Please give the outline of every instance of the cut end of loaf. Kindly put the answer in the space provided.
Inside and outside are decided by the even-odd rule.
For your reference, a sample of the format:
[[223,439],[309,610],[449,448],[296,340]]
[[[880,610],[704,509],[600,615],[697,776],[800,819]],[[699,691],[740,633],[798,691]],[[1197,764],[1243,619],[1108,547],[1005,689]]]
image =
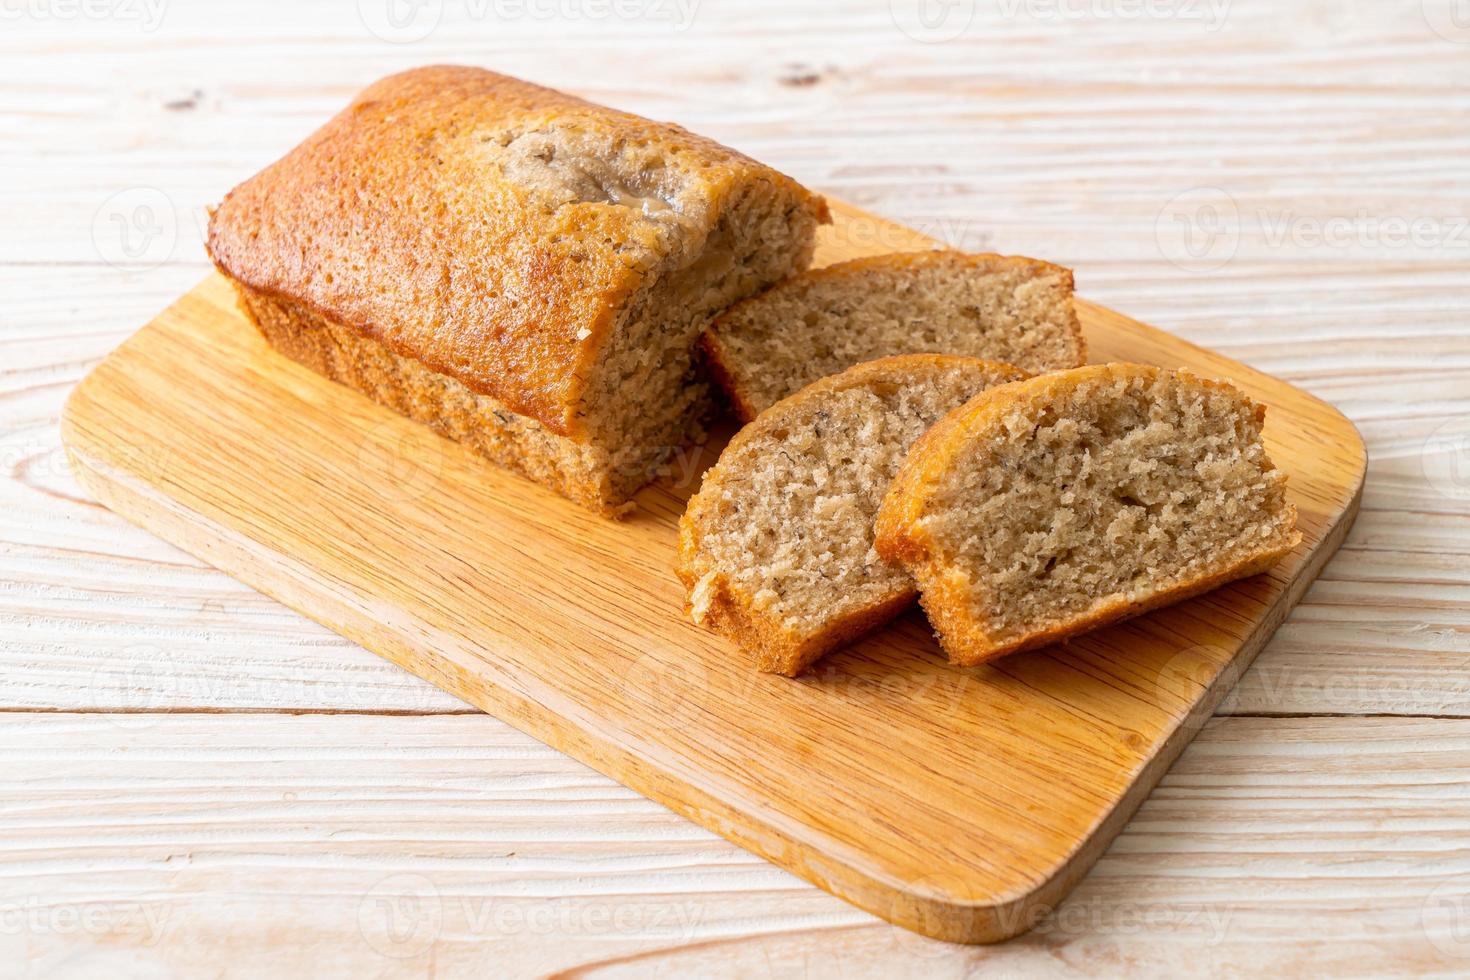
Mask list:
[[936,251],[896,254],[856,260],[803,273],[737,305],[720,316],[701,339],[712,375],[726,392],[734,412],[745,421],[808,384],[862,362],[905,353],[944,353],[1007,362],[1032,373],[1080,366],[1085,360],[1085,347],[1073,304],[1073,276],[1068,269],[1027,258]]
[[911,566],[919,582],[925,607],[953,661],[968,664],[1055,641],[1263,570],[1297,546],[1296,508],[1285,499],[1285,477],[1270,461],[1260,436],[1264,410],[1229,385],[1139,365],[1102,365],[1053,374],[979,396],[935,427],[910,454],[884,501],[877,542],[880,553]]
[[796,187],[759,181],[739,193],[708,235],[687,253],[676,256],[626,308],[593,371],[581,411],[589,443],[607,452],[612,504],[622,503],[658,476],[669,457],[702,438],[711,402],[710,393],[695,361],[697,339],[714,315],[735,301],[808,266],[813,251],[817,224],[826,207],[815,208]]

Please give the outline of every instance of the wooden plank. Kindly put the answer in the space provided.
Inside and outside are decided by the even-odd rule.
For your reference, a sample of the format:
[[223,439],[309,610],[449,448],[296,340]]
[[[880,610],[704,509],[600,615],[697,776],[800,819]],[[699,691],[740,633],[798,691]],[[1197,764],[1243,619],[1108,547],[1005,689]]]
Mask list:
[[928,941],[859,912],[489,717],[158,715],[134,718],[8,714],[0,720],[0,962],[31,955],[35,976],[200,976],[220,973],[334,978],[452,976],[786,976],[884,978],[915,971],[939,978],[987,975],[1453,976],[1470,962],[1462,918],[1470,897],[1470,722],[1408,719],[1231,719],[1207,725],[1075,893],[1030,934],[998,947],[963,947]]
[[[695,629],[682,617],[682,593],[670,574],[675,522],[704,465],[698,459],[640,497],[641,518],[622,524],[603,521],[271,353],[234,309],[232,293],[216,275],[110,356],[68,399],[63,437],[83,486],[114,510],[420,675],[870,911],[931,936],[989,942],[1025,929],[1030,909],[1065,895],[1284,617],[1343,537],[1356,511],[1365,462],[1356,431],[1337,411],[1283,383],[1092,304],[1079,305],[1092,356],[1188,367],[1233,381],[1270,406],[1265,438],[1302,514],[1303,547],[1270,573],[1075,642],[1066,651],[1008,660],[980,671],[958,671],[937,660],[930,634],[916,616],[832,661],[804,684],[757,675],[726,642]],[[820,243],[819,262],[925,244],[921,237],[844,206]],[[977,760],[955,750],[967,745],[1008,746]]]
[[[463,60],[542,79],[642,113],[680,120],[847,198],[961,245],[1038,254],[1079,267],[1126,258],[1139,272],[1171,268],[1157,241],[1157,218],[1170,199],[1198,187],[1222,187],[1235,200],[1242,232],[1236,261],[1279,267],[1300,261],[1465,264],[1466,247],[1446,223],[1464,213],[1463,160],[1470,151],[1470,108],[1462,46],[1433,31],[1419,3],[1351,4],[1344,15],[1268,0],[1233,0],[1219,30],[1189,16],[1075,18],[1046,3],[963,3],[974,19],[954,42],[924,44],[903,32],[883,2],[845,13],[842,24],[804,6],[771,0],[701,5],[686,31],[654,18],[557,19],[554,70],[546,62],[547,20],[472,16],[470,3],[447,2],[441,28],[416,44],[384,45],[356,17],[318,4],[295,4],[265,18],[249,0],[220,0],[204,16],[173,3],[157,35],[87,18],[39,20],[0,39],[0,117],[15,168],[44,150],[48,166],[0,185],[0,207],[31,233],[0,241],[0,257],[15,261],[97,261],[91,233],[97,211],[117,192],[140,186],[165,191],[179,214],[179,255],[197,261],[200,215],[224,190],[292,145],[376,76],[415,64]],[[1341,245],[1278,229],[1284,219],[1353,221],[1362,210],[1371,226]],[[1386,219],[1442,222],[1426,246],[1379,234]],[[69,71],[60,49],[83,53],[91,71]],[[1123,308],[1161,326],[1134,291]],[[1300,139],[1301,119],[1317,123],[1312,140]],[[281,50],[292,52],[290,73],[278,70]],[[1229,273],[1193,274],[1194,285]],[[1198,13],[1210,5],[1168,4]],[[147,40],[146,60],[130,42]]]

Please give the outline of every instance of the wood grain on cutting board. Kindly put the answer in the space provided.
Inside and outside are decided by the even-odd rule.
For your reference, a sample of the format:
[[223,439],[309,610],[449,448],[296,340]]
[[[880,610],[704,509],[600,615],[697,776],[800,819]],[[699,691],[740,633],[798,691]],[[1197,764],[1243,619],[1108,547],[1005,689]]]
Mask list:
[[[754,673],[735,648],[684,620],[682,591],[671,570],[676,519],[710,456],[677,459],[669,480],[642,493],[638,517],[609,523],[272,353],[237,313],[228,284],[213,275],[128,341],[81,384],[68,403],[63,434],[81,484],[117,512],[432,682],[863,908],[926,935],[964,942],[994,941],[1028,929],[1087,869],[1336,549],[1355,514],[1366,461],[1355,428],[1333,408],[1291,386],[1090,303],[1080,309],[1092,360],[1136,360],[1230,379],[1268,406],[1266,440],[1300,511],[1304,545],[1274,571],[1056,648],[965,671],[947,665],[917,613],[823,664],[799,682]],[[824,231],[818,262],[930,245],[924,236],[839,204],[835,226]]]

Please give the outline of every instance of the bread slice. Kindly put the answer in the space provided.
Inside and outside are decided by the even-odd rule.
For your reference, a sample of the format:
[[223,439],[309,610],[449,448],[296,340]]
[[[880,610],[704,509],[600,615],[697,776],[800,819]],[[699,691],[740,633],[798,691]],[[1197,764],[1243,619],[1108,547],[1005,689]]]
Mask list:
[[693,361],[697,339],[715,312],[808,265],[816,226],[829,218],[823,200],[767,166],[671,124],[653,122],[509,77],[474,68],[438,66],[410,71],[378,81],[301,145],[229,194],[210,219],[208,247],[216,266],[237,285],[244,309],[272,345],[288,356],[598,511],[617,514],[635,491],[659,474],[662,462],[696,435],[710,395]]
[[1230,385],[1176,372],[1132,364],[1105,364],[1056,373],[985,393],[948,415],[913,447],[885,499],[877,523],[877,551],[910,567],[919,583],[924,606],[953,664],[973,665],[1006,653],[1041,646],[1265,570],[1300,543],[1296,509],[1285,496],[1286,477],[1269,460],[1261,438],[1264,409]]
[[754,654],[760,670],[795,676],[818,658],[891,619],[915,600],[914,581],[901,566],[880,560],[873,550],[873,517],[909,445],[936,420],[980,391],[1026,377],[1010,365],[947,355],[907,355],[865,363],[811,385],[767,410],[735,436],[705,478],[681,520],[678,573],[689,592],[688,610],[695,621],[729,637]]
[[972,356],[1011,364],[1032,373],[1075,367],[1085,363],[1085,346],[1073,306],[1073,276],[1069,269],[1026,258],[935,251],[893,254],[855,260],[800,274],[734,306],[716,319],[702,339],[710,371],[726,391],[736,415],[745,422],[805,385],[859,363],[890,355],[930,352]]

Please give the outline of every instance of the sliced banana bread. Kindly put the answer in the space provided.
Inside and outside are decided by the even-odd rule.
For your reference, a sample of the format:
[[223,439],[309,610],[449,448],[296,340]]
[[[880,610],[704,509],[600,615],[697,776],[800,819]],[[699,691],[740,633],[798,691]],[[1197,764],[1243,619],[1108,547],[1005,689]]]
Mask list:
[[695,621],[729,637],[756,655],[758,669],[794,676],[829,651],[879,626],[913,603],[916,589],[903,566],[882,561],[873,550],[873,520],[884,494],[908,447],[936,420],[980,391],[1027,377],[1009,365],[947,355],[907,355],[865,363],[811,385],[767,410],[734,437],[691,500],[681,522],[678,573],[689,592],[689,611]]
[[931,352],[977,357],[1011,364],[1033,373],[1079,366],[1085,362],[1085,348],[1073,304],[1073,275],[1068,269],[1027,258],[936,251],[893,254],[855,260],[800,274],[732,307],[716,319],[702,339],[710,371],[727,393],[736,414],[745,421],[809,383],[862,362],[898,354]]
[[1009,652],[1041,646],[1263,571],[1298,545],[1297,511],[1285,496],[1286,477],[1270,461],[1260,438],[1265,409],[1228,384],[1141,365],[1105,364],[1051,374],[981,395],[945,417],[913,447],[886,496],[877,523],[877,551],[909,566],[918,580],[924,606],[952,662],[969,666]]

